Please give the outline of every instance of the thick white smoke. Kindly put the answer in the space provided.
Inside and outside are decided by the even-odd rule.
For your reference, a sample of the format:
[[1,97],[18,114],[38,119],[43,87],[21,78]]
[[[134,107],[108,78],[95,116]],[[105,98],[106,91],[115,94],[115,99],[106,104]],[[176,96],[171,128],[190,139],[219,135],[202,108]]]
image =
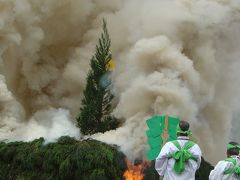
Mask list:
[[133,0],[129,1],[107,0],[50,0],[0,0],[0,6],[0,89],[0,138],[10,140],[30,140],[42,136],[51,141],[62,135],[80,136],[74,119],[78,115],[86,76],[89,66],[89,62],[94,50],[101,27],[102,17],[106,19],[112,43],[112,53],[116,62],[116,67],[113,73],[114,85],[113,91],[119,100],[117,106],[114,110],[114,115],[125,120],[121,128],[101,134],[94,134],[94,138],[110,143],[118,144],[131,159],[144,156],[147,147],[145,133],[146,128],[145,120],[155,114],[164,114],[177,115],[191,123],[191,128],[197,141],[200,145],[206,158],[213,163],[224,156],[225,145],[230,139],[229,135],[231,127],[232,111],[239,108],[238,93],[240,79],[237,72],[240,65],[238,48],[240,44],[240,39],[238,35],[240,24],[240,0],[234,0]]

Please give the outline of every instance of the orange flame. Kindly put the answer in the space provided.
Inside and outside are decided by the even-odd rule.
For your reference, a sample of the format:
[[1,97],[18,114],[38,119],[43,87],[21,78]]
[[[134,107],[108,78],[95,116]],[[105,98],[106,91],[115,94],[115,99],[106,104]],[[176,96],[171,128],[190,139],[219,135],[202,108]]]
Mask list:
[[135,165],[129,161],[127,159],[126,161],[128,169],[125,171],[123,176],[124,176],[126,180],[143,180],[144,174],[144,172],[143,174],[145,168],[149,165],[149,162],[145,161],[142,163]]

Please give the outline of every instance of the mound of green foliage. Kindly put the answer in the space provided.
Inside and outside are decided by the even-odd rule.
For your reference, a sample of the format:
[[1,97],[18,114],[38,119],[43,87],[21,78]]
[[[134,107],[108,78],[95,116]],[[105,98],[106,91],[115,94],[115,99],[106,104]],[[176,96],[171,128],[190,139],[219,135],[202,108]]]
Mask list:
[[0,180],[12,179],[23,180],[39,179],[50,180],[67,179],[72,180],[76,179],[81,180],[93,180],[122,179],[122,175],[126,167],[124,160],[125,156],[117,150],[117,147],[108,145],[104,143],[94,140],[87,139],[89,140],[78,141],[72,138],[66,136],[60,138],[56,143],[44,144],[44,138],[37,139],[31,142],[22,142],[0,143]]

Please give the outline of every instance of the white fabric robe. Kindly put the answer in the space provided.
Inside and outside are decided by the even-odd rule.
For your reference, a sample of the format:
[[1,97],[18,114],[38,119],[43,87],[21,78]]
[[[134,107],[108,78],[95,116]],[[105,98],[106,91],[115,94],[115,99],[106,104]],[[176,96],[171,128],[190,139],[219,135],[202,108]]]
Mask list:
[[[224,172],[226,169],[234,167],[233,163],[226,161],[222,160],[218,162],[214,169],[210,172],[209,179],[210,180],[237,180],[237,178],[235,174],[228,174],[224,175]],[[231,157],[236,159],[237,161],[238,166],[240,163],[239,157],[237,156],[231,156]]]
[[[176,173],[175,172],[173,168],[174,168],[175,160],[171,158],[172,159],[168,159],[169,156],[174,153],[178,150],[176,146],[171,142],[167,142],[162,148],[156,160],[155,164],[155,168],[160,176],[164,176],[163,180],[195,180],[195,174],[196,170],[200,167],[201,161],[201,152],[200,147],[196,144],[192,147],[189,150],[197,160],[197,162],[193,160],[190,159],[185,165],[185,170],[180,175]],[[189,139],[188,137],[183,136],[179,136],[177,140],[182,148]]]

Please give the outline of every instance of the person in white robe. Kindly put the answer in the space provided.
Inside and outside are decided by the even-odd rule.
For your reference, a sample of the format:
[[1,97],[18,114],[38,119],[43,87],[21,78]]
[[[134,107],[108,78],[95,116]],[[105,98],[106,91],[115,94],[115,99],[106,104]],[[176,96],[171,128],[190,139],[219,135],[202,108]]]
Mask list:
[[240,166],[239,151],[240,147],[238,143],[234,142],[229,142],[227,146],[227,158],[223,160],[219,161],[212,171],[211,171],[209,176],[209,180],[239,180],[240,178]]
[[189,129],[189,123],[185,121],[180,121],[180,122],[177,129],[177,135],[178,137],[176,141],[171,141],[166,143],[162,148],[155,162],[155,168],[160,176],[164,180],[195,180],[195,174],[196,170],[200,167],[201,161],[201,150],[199,146],[191,141],[190,140],[189,136],[191,136],[191,132]]

